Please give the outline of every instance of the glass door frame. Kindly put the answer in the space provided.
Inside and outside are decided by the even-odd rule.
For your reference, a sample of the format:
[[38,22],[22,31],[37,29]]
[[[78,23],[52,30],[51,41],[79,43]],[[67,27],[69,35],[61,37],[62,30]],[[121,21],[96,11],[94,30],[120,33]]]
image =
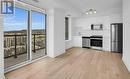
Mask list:
[[[16,2],[15,7],[17,7],[25,10],[28,11],[28,19],[27,34],[27,52],[28,60],[21,63],[17,64],[13,66],[11,66],[7,68],[5,68],[5,73],[9,72],[18,68],[22,67],[26,65],[31,64],[31,63],[46,57],[47,55],[47,14],[44,10],[33,6],[22,2]],[[45,53],[46,55],[42,57],[36,59],[32,59],[32,11],[34,11],[45,15],[45,45],[46,45],[45,49]]]
[[[30,24],[31,23],[30,27],[31,26],[30,30],[31,34],[30,33],[31,37],[29,38],[32,38],[32,16],[32,12],[35,12],[45,15],[45,55],[47,55],[47,14],[45,14],[45,13],[34,10],[29,11],[31,12],[30,16],[31,18],[30,22],[31,20]],[[33,54],[32,49],[32,39],[30,41],[31,45],[30,43],[31,47],[30,45],[31,49],[30,51],[31,53],[31,59],[32,61],[37,59],[38,58],[34,59],[33,59],[32,55],[33,57],[32,52]],[[40,56],[40,58],[41,58],[41,57]]]

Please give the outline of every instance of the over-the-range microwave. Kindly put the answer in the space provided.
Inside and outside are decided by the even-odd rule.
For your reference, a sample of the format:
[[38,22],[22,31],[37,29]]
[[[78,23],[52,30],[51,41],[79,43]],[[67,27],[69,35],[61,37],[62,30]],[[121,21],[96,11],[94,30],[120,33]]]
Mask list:
[[103,24],[91,24],[91,30],[103,30]]

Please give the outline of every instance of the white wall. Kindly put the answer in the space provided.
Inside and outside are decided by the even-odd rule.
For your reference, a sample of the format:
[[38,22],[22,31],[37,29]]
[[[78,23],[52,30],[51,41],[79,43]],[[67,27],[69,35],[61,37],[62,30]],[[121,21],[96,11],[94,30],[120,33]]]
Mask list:
[[[98,35],[103,35],[103,50],[108,51],[110,51],[110,45],[111,47],[110,42],[110,24],[113,23],[122,23],[122,14],[121,13],[119,14],[111,14],[107,16],[100,16],[92,17],[86,18],[88,17],[84,18],[73,18],[74,22],[73,28],[74,28],[73,36],[79,36],[79,32],[81,32],[81,36],[85,36]],[[103,24],[103,29],[105,30],[101,31],[91,31],[91,24]]]
[[54,55],[54,9],[50,9],[48,12],[48,17],[47,15],[48,19],[47,24],[48,25],[47,28],[47,52],[48,56],[53,57]]
[[65,49],[68,49],[73,47],[73,41],[71,40],[67,40],[69,41],[65,41]]
[[65,27],[65,12],[63,10],[56,8],[52,9],[50,9],[48,15],[48,24],[49,22],[48,31],[48,55],[51,57],[55,57],[59,55],[64,53],[65,51],[65,29],[64,31]]
[[130,0],[123,0],[123,21],[124,25],[123,30],[123,60],[129,71],[130,71],[130,34],[129,36],[130,32],[130,7],[129,9],[130,5]]
[[4,79],[4,59],[3,61],[4,57],[3,46],[3,24],[2,15],[0,13],[0,79]]

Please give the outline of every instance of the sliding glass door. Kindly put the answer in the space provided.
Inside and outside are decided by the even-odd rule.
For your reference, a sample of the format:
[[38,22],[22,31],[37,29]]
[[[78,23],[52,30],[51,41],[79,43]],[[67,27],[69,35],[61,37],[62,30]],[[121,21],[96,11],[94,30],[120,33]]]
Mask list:
[[28,60],[27,41],[28,23],[28,11],[20,8],[15,7],[15,14],[11,15],[4,15],[4,60],[5,68],[15,65]]
[[46,15],[35,11],[32,11],[32,59],[35,59],[46,55]]
[[35,59],[37,59],[46,55],[46,14],[45,14],[35,11],[30,10],[26,10],[22,8],[15,7],[15,14],[8,15],[4,15],[4,58],[5,68],[10,68],[22,64],[23,62],[27,62],[28,63]]

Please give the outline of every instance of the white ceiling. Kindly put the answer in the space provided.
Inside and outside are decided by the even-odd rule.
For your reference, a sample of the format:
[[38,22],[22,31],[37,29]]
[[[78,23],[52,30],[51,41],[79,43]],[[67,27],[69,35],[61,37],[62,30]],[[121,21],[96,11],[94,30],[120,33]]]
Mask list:
[[116,13],[121,12],[122,8],[122,0],[65,0],[76,8],[78,9],[76,10],[80,10],[80,12],[84,14],[85,11],[92,8],[97,10],[97,14],[105,14]]
[[85,15],[85,11],[91,8],[96,9],[97,11],[97,16],[98,14],[103,15],[113,13],[118,13],[122,11],[122,0],[39,0],[39,1],[38,3],[34,2],[31,0],[22,0],[25,1],[34,5],[37,6],[48,9],[51,8],[56,7],[61,8],[65,10],[67,14],[69,14],[73,16],[74,15],[78,15],[83,16]]

